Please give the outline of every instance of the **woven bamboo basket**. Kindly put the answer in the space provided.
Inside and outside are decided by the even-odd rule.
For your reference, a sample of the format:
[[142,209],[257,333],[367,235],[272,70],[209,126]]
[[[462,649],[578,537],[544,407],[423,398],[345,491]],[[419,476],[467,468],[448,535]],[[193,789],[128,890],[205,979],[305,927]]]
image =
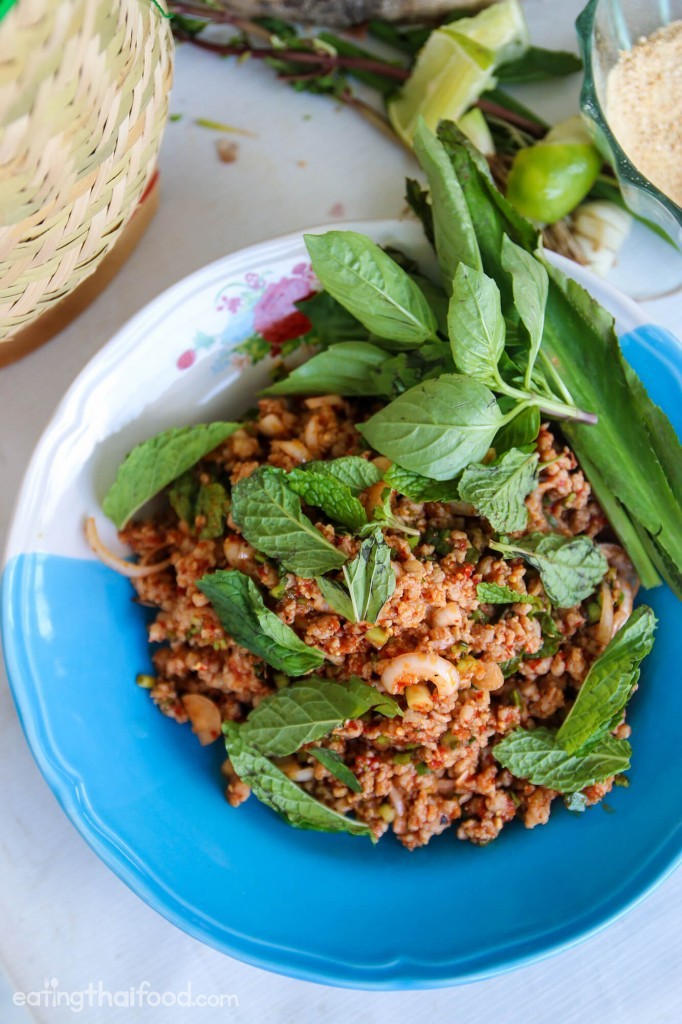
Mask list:
[[172,77],[172,40],[169,23],[153,0],[16,0],[0,20],[0,365],[5,344],[75,290],[98,266],[119,238],[155,173],[158,150],[167,117],[168,95]]

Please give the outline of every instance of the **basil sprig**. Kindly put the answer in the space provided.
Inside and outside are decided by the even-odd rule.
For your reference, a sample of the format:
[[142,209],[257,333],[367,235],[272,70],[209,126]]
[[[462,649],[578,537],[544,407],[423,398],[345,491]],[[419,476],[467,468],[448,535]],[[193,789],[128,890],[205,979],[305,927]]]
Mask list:
[[301,510],[300,498],[287,486],[285,474],[270,467],[261,467],[250,476],[238,482],[232,491],[232,516],[248,542],[259,551],[280,561],[284,568],[304,578],[310,578],[341,567],[346,560],[346,556],[326,540]]
[[537,569],[546,592],[553,604],[560,608],[571,607],[592,594],[603,578],[608,568],[608,563],[596,545],[586,536],[567,537],[557,534],[533,533],[512,543],[504,540],[490,542],[489,546],[508,558],[519,556]]
[[115,481],[104,498],[101,508],[120,530],[138,509],[219,445],[240,427],[240,423],[222,422],[212,423],[167,430],[137,445],[129,454],[119,468]]
[[237,570],[219,570],[211,574],[204,575],[197,583],[197,587],[208,597],[226,632],[238,643],[263,659],[274,668],[291,675],[301,675],[318,667],[325,661],[323,653],[305,644],[290,627],[266,607],[255,583],[248,577]]

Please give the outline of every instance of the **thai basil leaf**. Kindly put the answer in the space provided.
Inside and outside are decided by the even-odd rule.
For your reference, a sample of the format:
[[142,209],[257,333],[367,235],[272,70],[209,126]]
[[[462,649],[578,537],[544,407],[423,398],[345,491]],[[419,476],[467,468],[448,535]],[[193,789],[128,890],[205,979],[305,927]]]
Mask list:
[[358,793],[362,793],[362,786],[354,774],[346,765],[340,755],[335,751],[322,747],[312,748],[308,751],[313,757],[326,767],[328,771],[348,788],[352,791]]
[[526,779],[535,785],[545,786],[562,793],[573,793],[628,769],[630,765],[631,748],[628,742],[607,736],[587,752],[570,753],[562,747],[553,733],[543,727],[530,731],[517,728],[493,748],[493,755],[498,762],[518,778]]
[[504,350],[505,336],[505,323],[502,315],[499,289],[493,280],[481,272],[460,264],[454,278],[448,313],[448,331],[455,364],[459,372],[475,378],[490,387],[497,388],[499,379],[498,362]]
[[569,753],[573,753],[589,741],[603,734],[626,705],[638,676],[640,663],[653,647],[656,618],[650,607],[642,606],[636,610],[591,667],[565,720],[557,733],[557,739]]
[[116,479],[103,501],[102,509],[120,530],[139,508],[215,448],[241,426],[237,423],[215,422],[165,431],[137,445],[129,454],[119,468]]
[[370,829],[366,824],[341,815],[313,799],[265,757],[242,739],[240,727],[231,722],[226,722],[223,727],[226,735],[226,743],[232,767],[241,780],[249,786],[257,799],[284,817],[287,822],[297,828],[329,832],[345,832],[355,835],[368,836],[375,841]]
[[493,441],[493,446],[499,456],[513,448],[522,448],[533,443],[539,434],[541,419],[539,410],[537,406],[530,406],[524,408],[498,431]]
[[514,303],[519,315],[529,334],[530,344],[525,380],[529,386],[532,372],[542,340],[549,279],[544,266],[522,247],[518,246],[505,234],[502,241],[501,265],[511,275]]
[[203,517],[204,523],[199,534],[201,540],[215,539],[221,537],[225,530],[227,513],[230,507],[230,501],[226,490],[220,482],[215,481],[200,487],[197,495],[194,513],[194,518]]
[[346,556],[326,540],[302,511],[299,497],[287,486],[285,474],[270,467],[261,467],[250,476],[237,482],[232,491],[232,517],[248,542],[261,552],[280,561],[284,568],[307,579],[341,567],[346,560]]
[[304,238],[315,273],[327,291],[370,331],[379,337],[411,347],[436,337],[437,325],[435,317],[423,293],[404,270],[375,244],[365,237],[352,231],[331,231],[321,235],[305,235]]
[[543,604],[542,600],[536,596],[522,593],[505,586],[493,583],[488,583],[484,582],[477,585],[477,598],[481,603],[502,604],[523,604],[530,605],[536,608],[542,608]]
[[512,449],[490,464],[473,463],[465,468],[460,479],[459,486],[460,497],[474,506],[480,514],[487,518],[495,530],[502,532],[514,532],[526,529],[528,514],[524,499],[536,488],[538,478],[537,467],[540,456],[536,453],[529,454],[516,449]]
[[326,660],[321,652],[305,644],[292,629],[267,608],[257,587],[251,579],[237,570],[219,570],[211,574],[204,575],[197,583],[198,589],[208,597],[225,631],[238,643],[263,659],[274,668],[290,675],[301,675],[318,667]]
[[389,396],[392,392],[381,380],[377,373],[391,356],[376,345],[359,341],[349,341],[330,346],[290,372],[286,377],[265,389],[264,394],[273,395],[337,394],[347,396]]
[[419,384],[398,397],[358,428],[371,446],[405,469],[439,480],[450,480],[470,462],[480,460],[486,453],[502,419],[495,397],[484,385],[467,377],[445,373],[438,379]]
[[384,475],[384,480],[387,485],[416,502],[450,502],[459,500],[458,480],[436,481],[393,464],[389,468]]
[[561,535],[534,533],[513,543],[491,541],[489,546],[507,557],[521,556],[537,569],[548,597],[558,608],[572,607],[592,594],[603,578],[608,568],[608,564],[604,556],[587,536],[565,537]]
[[463,263],[477,270],[481,271],[481,259],[474,227],[463,192],[448,156],[439,140],[429,130],[420,118],[413,140],[414,150],[428,180],[431,197],[432,220],[435,245],[444,284],[449,291],[459,263]]
[[319,508],[330,518],[352,530],[357,530],[367,523],[367,517],[364,508],[357,497],[353,496],[349,488],[331,474],[320,473],[307,469],[293,469],[286,474],[286,484],[302,498],[305,504]]
[[325,601],[332,609],[335,612],[353,623],[357,622],[352,602],[349,594],[345,587],[340,583],[336,581],[328,579],[323,576],[317,576],[315,579]]
[[382,479],[382,473],[374,463],[358,456],[343,456],[336,459],[325,461],[313,461],[305,465],[304,470],[319,474],[328,474],[342,483],[356,496]]
[[352,603],[355,622],[365,621],[375,623],[382,609],[395,590],[396,582],[391,562],[391,550],[384,539],[380,529],[375,529],[369,537],[363,541],[356,557],[342,568]]

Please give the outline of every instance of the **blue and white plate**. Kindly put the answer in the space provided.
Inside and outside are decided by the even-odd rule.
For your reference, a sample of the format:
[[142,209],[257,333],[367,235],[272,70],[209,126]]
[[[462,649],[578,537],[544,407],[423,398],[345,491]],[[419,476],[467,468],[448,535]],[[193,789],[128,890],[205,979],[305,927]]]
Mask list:
[[[530,832],[515,824],[483,850],[456,840],[453,830],[412,854],[388,837],[374,848],[365,839],[293,830],[253,799],[236,811],[225,802],[219,768],[223,755],[219,743],[201,749],[192,733],[163,717],[133,680],[150,668],[144,609],[133,603],[130,583],[95,560],[83,539],[84,519],[96,515],[108,546],[118,545],[113,528],[107,529],[98,507],[120,460],[134,444],[167,427],[216,418],[235,418],[249,406],[268,373],[265,362],[254,367],[233,348],[258,330],[275,341],[302,328],[292,303],[310,291],[312,279],[305,249],[298,234],[251,248],[216,262],[173,287],[136,316],[84,369],[61,403],[33,456],[22,487],[9,537],[2,587],[3,633],[8,672],[26,737],[49,786],[84,839],[133,890],[174,924],[220,950],[261,967],[309,980],[360,988],[436,987],[488,976],[558,951],[596,932],[644,897],[673,867],[680,855],[681,691],[675,598],[665,587],[646,596],[661,620],[655,650],[647,662],[632,709],[634,755],[630,789],[618,789],[608,798],[613,814],[597,807],[580,816],[558,807],[548,825]],[[682,403],[682,348],[668,333],[646,323],[639,308],[585,271],[557,260],[615,314],[626,356],[680,430]],[[425,259],[421,230],[413,223],[380,222],[349,226]]]

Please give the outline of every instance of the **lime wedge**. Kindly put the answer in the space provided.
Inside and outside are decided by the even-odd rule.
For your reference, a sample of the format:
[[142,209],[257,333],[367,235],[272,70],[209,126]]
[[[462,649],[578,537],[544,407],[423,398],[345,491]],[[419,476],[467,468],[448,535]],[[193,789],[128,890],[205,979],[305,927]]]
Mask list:
[[432,33],[419,54],[414,70],[399,95],[388,107],[389,119],[398,136],[410,146],[420,115],[431,130],[435,130],[439,121],[443,119],[458,120],[462,115],[492,83],[494,70],[494,54],[475,40],[448,30],[439,29]]
[[519,0],[501,0],[472,17],[457,20],[449,25],[443,27],[442,31],[466,37],[493,52],[495,66],[521,57],[530,45],[530,37],[524,14]]
[[458,126],[476,148],[487,157],[495,154],[495,146],[490,129],[484,115],[478,107],[471,107],[457,122]]

